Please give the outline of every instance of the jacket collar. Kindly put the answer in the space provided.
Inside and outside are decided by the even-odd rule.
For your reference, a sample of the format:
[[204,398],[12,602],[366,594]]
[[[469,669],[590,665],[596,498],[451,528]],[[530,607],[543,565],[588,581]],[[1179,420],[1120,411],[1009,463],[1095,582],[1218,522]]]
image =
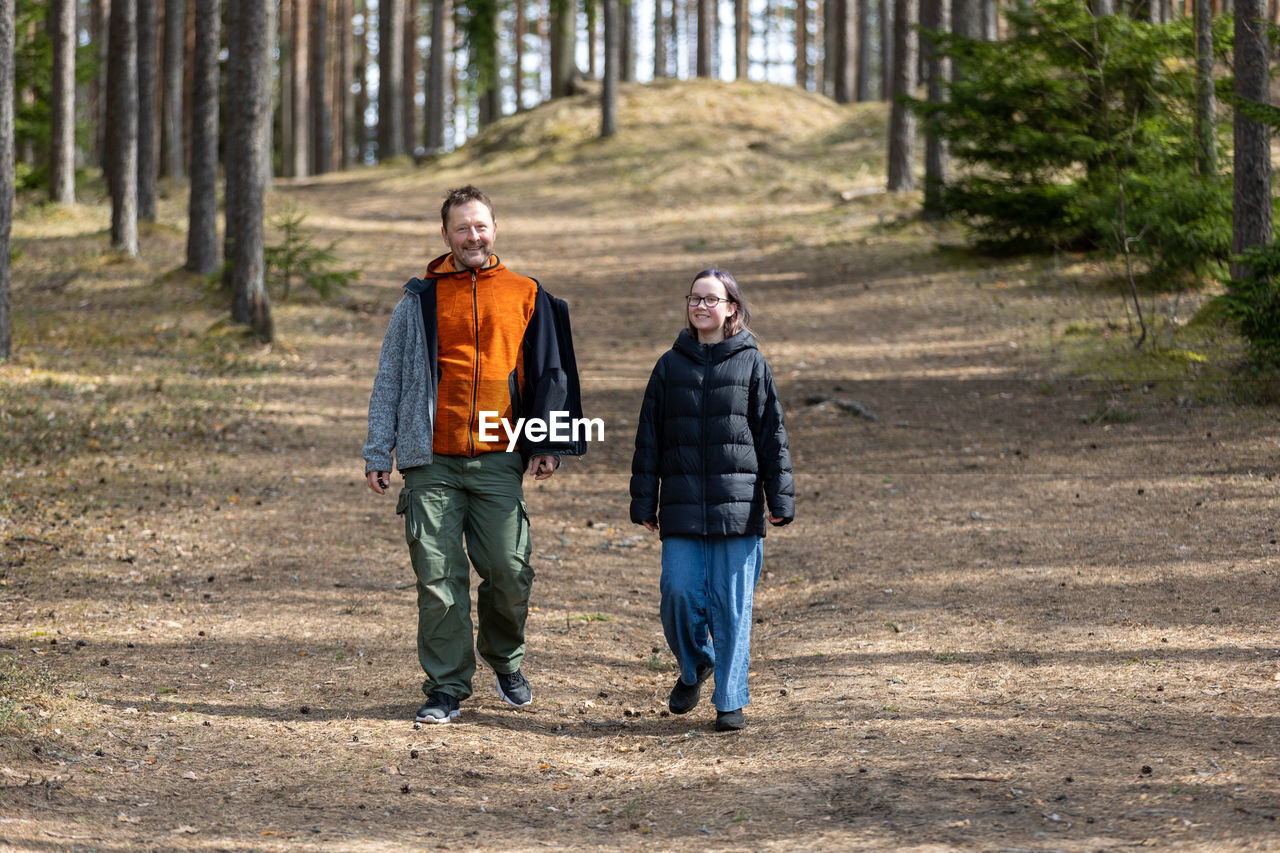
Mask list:
[[[472,269],[458,269],[451,252],[434,259],[427,265],[426,272],[427,277],[436,278],[455,276],[470,275]],[[474,272],[478,274],[491,273],[501,268],[501,262],[497,255],[491,254],[487,264]]]
[[686,329],[682,329],[674,344],[675,350],[695,360],[701,361],[705,359],[713,363],[721,362],[744,350],[757,348],[752,334],[745,330],[715,344],[702,344]]

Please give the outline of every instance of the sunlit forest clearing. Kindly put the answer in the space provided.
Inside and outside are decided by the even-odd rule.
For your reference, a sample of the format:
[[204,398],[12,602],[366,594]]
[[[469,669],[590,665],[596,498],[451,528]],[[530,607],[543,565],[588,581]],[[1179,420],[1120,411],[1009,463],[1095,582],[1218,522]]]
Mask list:
[[[228,297],[216,280],[183,272],[186,197],[171,186],[134,259],[109,252],[110,204],[96,196],[64,209],[21,197],[14,222],[13,357],[0,367],[0,734],[0,846],[29,851],[518,849],[913,850],[1274,849],[1280,809],[1275,626],[1277,413],[1266,388],[1244,382],[1235,332],[1202,307],[1214,289],[1142,293],[1155,341],[1137,353],[1121,265],[1105,255],[1067,252],[991,257],[970,251],[960,227],[920,220],[918,193],[884,193],[885,104],[846,104],[768,84],[673,81],[622,86],[617,136],[598,139],[598,100],[578,95],[499,121],[447,156],[275,183],[267,198],[267,244],[278,243],[280,216],[301,214],[304,235],[360,278],[327,300],[300,286],[272,305],[277,339],[266,347],[226,320]],[[483,674],[457,723],[414,729],[418,692],[412,579],[394,501],[368,493],[360,452],[380,340],[401,285],[440,252],[438,204],[449,187],[481,185],[497,204],[498,256],[570,303],[587,416],[605,419],[605,439],[546,483],[526,482],[538,574],[525,668],[536,696],[530,710],[508,710]],[[706,705],[685,719],[665,711],[674,672],[658,620],[659,542],[626,519],[631,445],[645,379],[682,324],[681,300],[695,271],[714,265],[738,276],[783,396],[796,473],[797,522],[770,534],[756,606],[748,729],[716,735]]]

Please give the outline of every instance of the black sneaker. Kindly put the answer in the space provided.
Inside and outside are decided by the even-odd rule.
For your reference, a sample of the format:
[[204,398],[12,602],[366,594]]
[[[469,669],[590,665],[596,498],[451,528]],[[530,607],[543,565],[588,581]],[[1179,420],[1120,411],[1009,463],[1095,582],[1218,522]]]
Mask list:
[[715,730],[721,732],[742,730],[746,724],[741,708],[729,711],[717,711],[717,718],[715,724]]
[[702,684],[714,671],[714,666],[699,666],[696,671],[696,682],[693,686],[685,684],[682,679],[678,679],[670,694],[668,706],[672,714],[685,714],[692,710],[698,703]]
[[443,723],[448,722],[458,717],[460,713],[459,701],[454,697],[439,691],[433,691],[429,695],[427,700],[418,710],[415,716],[415,722]]
[[502,699],[514,707],[525,707],[532,703],[532,695],[530,685],[519,669],[510,674],[497,673],[497,686],[498,692]]

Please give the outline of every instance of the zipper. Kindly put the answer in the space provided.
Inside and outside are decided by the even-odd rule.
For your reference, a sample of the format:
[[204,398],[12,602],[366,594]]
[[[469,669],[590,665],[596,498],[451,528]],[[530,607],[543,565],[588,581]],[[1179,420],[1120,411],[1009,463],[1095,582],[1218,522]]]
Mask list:
[[701,531],[704,536],[708,535],[708,488],[709,480],[707,468],[708,392],[710,373],[710,358],[711,346],[705,346],[703,354],[703,373],[701,395],[701,418],[700,457],[702,472],[702,484],[703,490],[701,503],[702,519]]
[[471,272],[471,282],[473,306],[474,349],[473,372],[473,384],[470,414],[468,425],[468,438],[469,456],[475,457],[476,453],[473,425],[477,416],[478,394],[478,385],[480,378],[480,344],[478,311],[477,276],[474,268]]

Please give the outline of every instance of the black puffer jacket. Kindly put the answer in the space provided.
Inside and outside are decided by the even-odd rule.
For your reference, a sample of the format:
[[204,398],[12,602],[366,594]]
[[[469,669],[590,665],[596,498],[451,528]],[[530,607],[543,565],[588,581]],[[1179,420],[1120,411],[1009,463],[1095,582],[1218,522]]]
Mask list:
[[701,345],[686,329],[656,364],[647,387],[638,425],[630,486],[630,518],[636,523],[657,521],[661,536],[717,536],[766,535],[765,502],[773,514],[788,523],[794,516],[794,492],[791,462],[782,409],[771,372],[748,331],[713,345]]

